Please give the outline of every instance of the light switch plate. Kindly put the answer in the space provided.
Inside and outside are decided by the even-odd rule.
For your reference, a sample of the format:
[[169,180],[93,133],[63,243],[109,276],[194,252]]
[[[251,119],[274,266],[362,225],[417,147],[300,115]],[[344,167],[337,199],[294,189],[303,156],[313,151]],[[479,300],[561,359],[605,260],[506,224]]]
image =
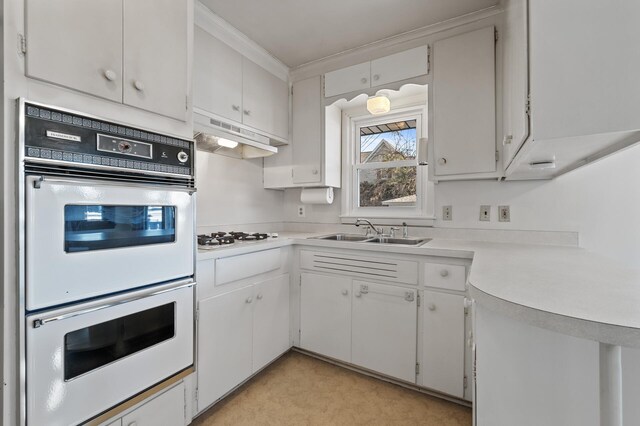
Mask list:
[[452,206],[448,205],[449,206],[443,206],[442,209],[442,220],[449,221],[453,220],[452,219]]
[[498,206],[499,216],[499,221],[502,222],[510,222],[510,206],[506,205],[502,205],[504,206]]
[[481,205],[480,208],[479,220],[482,221],[490,221],[490,216],[491,206],[489,205]]

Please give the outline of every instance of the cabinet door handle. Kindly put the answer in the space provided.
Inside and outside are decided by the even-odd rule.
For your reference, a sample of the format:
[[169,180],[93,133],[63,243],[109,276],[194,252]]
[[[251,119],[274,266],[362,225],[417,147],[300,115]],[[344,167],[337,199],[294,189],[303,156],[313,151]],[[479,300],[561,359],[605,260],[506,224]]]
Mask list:
[[249,110],[244,110],[243,113],[244,111],[244,115],[250,116],[251,115],[251,111]]
[[255,297],[259,300],[261,300],[263,297],[264,296],[260,293]]
[[115,81],[117,77],[117,75],[113,70],[109,69],[108,69],[103,72],[103,74],[104,78],[109,81]]
[[356,297],[360,298],[362,295],[362,293],[361,292],[357,292],[356,294],[355,292],[355,297]]
[[346,290],[342,290],[342,295],[346,296],[347,294],[348,296],[348,290],[344,289]]
[[443,158],[438,159],[438,163],[439,165],[443,165],[447,164],[447,162],[446,158],[443,157]]
[[368,80],[369,79],[362,77],[364,78],[360,78],[362,79],[360,80],[362,84],[366,84]]
[[317,175],[318,174],[318,170],[317,169],[313,169],[312,172],[313,175]]
[[449,274],[448,270],[444,269],[443,268],[440,272],[440,276],[443,277],[443,278],[448,276]]
[[429,312],[430,311],[435,311],[436,309],[436,305],[432,303],[428,305]]
[[144,85],[141,81],[137,80],[135,80],[133,84],[136,90],[140,91],[140,92],[144,91]]
[[232,109],[235,111],[239,111],[240,110],[240,106],[236,105],[232,105]]
[[246,303],[252,303],[253,299],[252,297],[249,297],[246,299]]
[[133,421],[129,423],[128,424],[127,426],[137,426],[137,421]]
[[373,74],[373,79],[374,81],[378,81],[380,77],[380,75],[379,74],[375,74],[374,76]]

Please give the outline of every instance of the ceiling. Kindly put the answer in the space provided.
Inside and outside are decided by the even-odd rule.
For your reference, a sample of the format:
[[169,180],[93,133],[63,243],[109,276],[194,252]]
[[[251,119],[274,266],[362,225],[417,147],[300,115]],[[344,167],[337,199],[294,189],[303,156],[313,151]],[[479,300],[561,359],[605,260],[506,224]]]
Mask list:
[[497,4],[499,0],[233,0],[200,0],[211,10],[264,48],[291,68],[357,47],[489,7]]

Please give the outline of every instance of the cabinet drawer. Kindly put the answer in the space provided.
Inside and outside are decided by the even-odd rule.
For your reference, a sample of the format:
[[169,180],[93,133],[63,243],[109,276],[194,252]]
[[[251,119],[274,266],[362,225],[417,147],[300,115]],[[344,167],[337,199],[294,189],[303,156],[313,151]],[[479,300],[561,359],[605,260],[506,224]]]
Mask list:
[[281,266],[281,249],[273,249],[264,251],[217,259],[215,267],[215,284],[216,286],[235,281],[279,269]]
[[391,281],[406,284],[411,284],[416,285],[418,281],[418,264],[414,261],[406,261],[379,257],[354,255],[338,253],[315,252],[303,250],[300,255],[300,262],[301,268],[306,269],[329,273],[335,273],[378,280]]
[[427,286],[459,291],[465,291],[466,277],[466,270],[464,265],[439,264],[433,263],[427,263],[424,267],[425,285]]

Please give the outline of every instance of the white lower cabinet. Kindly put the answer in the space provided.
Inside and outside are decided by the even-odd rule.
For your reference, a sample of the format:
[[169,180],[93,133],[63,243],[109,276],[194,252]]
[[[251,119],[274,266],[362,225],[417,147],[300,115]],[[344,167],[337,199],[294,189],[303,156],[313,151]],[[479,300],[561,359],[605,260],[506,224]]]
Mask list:
[[464,395],[465,336],[465,319],[464,296],[425,290],[422,305],[423,310],[422,333],[422,355],[420,376],[422,380],[421,385],[462,399]]
[[206,408],[270,362],[289,348],[289,274],[284,274],[222,294],[214,296],[199,302],[198,337],[198,362],[197,366],[198,384],[198,412]]
[[301,273],[301,291],[300,346],[304,349],[346,362],[351,362],[351,278],[305,273]]
[[417,290],[368,282],[353,280],[352,326],[352,363],[380,373],[406,381],[415,383],[416,375]]
[[128,414],[122,417],[121,421],[123,426],[155,426],[160,425],[181,426],[187,424],[185,416],[185,386],[183,382],[165,392]]

